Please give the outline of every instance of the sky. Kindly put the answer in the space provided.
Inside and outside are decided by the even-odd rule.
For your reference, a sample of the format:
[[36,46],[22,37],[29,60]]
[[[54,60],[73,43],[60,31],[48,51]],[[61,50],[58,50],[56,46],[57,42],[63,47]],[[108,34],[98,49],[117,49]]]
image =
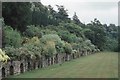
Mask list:
[[68,13],[71,19],[74,14],[75,11],[76,13],[79,18],[81,22],[86,24],[89,23],[95,19],[93,18],[97,18],[102,24],[106,24],[108,25],[112,23],[113,24],[119,25],[118,24],[118,1],[120,0],[41,0],[42,4],[47,5],[45,6],[49,5],[53,6],[55,10],[57,9],[56,5],[64,5],[65,9],[69,10],[68,11]]

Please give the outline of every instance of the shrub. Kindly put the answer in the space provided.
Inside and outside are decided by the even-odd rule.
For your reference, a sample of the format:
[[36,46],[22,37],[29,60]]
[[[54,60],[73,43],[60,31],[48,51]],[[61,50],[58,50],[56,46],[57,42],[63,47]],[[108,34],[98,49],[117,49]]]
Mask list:
[[65,43],[65,47],[64,47],[66,54],[71,54],[72,52],[72,47],[70,43],[66,42]]
[[64,51],[64,43],[58,35],[54,34],[49,34],[42,36],[41,41],[41,42],[45,44],[49,41],[50,41],[54,42],[56,50],[58,53],[63,53]]
[[69,32],[75,34],[80,37],[84,37],[82,35],[84,34],[81,33],[82,29],[81,27],[73,23],[66,23],[64,24],[59,24],[65,27]]
[[52,34],[57,34],[57,32],[52,29],[42,29],[41,31],[43,35]]
[[30,45],[25,45],[22,47],[17,48],[9,47],[5,47],[4,50],[6,51],[7,55],[9,55],[12,60],[16,60],[23,59],[27,57],[31,58],[32,59],[36,59],[36,56],[40,57],[41,55],[41,47],[39,47],[34,45],[28,44]]
[[22,39],[20,34],[17,30],[13,30],[12,27],[8,26],[4,26],[3,29],[3,47],[6,47],[4,46],[9,47],[9,46],[20,47],[21,45],[21,41]]
[[31,44],[35,45],[39,45],[40,43],[40,41],[38,37],[34,37],[30,39],[28,38],[24,38],[23,43],[24,41],[24,45]]
[[9,55],[6,55],[4,51],[3,52],[1,48],[0,51],[0,61],[7,62],[8,59],[11,59],[7,56]]
[[33,57],[34,59],[35,56],[40,57],[41,56],[42,48],[42,44],[41,46],[40,41],[38,37],[34,37],[30,39],[28,37],[26,42],[23,46],[24,48],[28,48],[26,49],[30,52],[29,55],[31,55],[31,59]]
[[12,59],[18,59],[28,57],[32,59],[36,59],[36,57],[40,57],[41,55],[42,47],[41,49],[40,40],[37,38],[39,37],[34,37],[30,39],[29,38],[25,38],[28,40],[23,44],[23,46],[18,48],[10,47],[6,47],[4,48],[7,53],[11,58]]
[[40,45],[26,44],[28,45],[24,45],[24,48],[26,48],[28,53],[27,52],[26,56],[32,58],[30,59],[35,59],[39,57],[41,57],[42,49]]
[[53,41],[56,43],[60,42],[61,40],[61,39],[58,35],[54,34],[46,34],[48,35],[43,35],[41,39],[42,42]]
[[30,37],[38,36],[40,39],[42,35],[42,32],[41,32],[39,27],[37,27],[34,25],[29,25],[31,26],[27,26],[27,28],[25,32],[24,33],[25,36]]
[[[19,50],[19,48],[14,48],[14,47],[6,47],[4,49],[8,56],[11,58],[11,60],[15,60],[18,59],[18,57],[20,57],[21,52],[23,52],[24,50]],[[22,51],[20,52],[20,51]]]
[[56,49],[58,53],[64,53],[66,51],[64,50],[65,42],[63,41],[60,42],[56,44]]
[[44,44],[43,45],[43,50],[42,55],[48,56],[52,56],[52,55],[56,54],[56,50],[54,41],[48,41]]

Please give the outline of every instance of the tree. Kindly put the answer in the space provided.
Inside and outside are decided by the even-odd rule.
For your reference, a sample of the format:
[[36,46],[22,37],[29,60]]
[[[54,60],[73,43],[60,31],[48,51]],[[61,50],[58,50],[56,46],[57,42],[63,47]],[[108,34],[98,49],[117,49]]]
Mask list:
[[70,43],[75,42],[76,42],[77,37],[75,36],[77,35],[72,34],[67,31],[62,31],[62,30],[57,33],[60,35],[61,39],[65,41]]
[[118,41],[117,40],[112,38],[112,39],[109,37],[108,36],[105,44],[105,46],[103,46],[105,50],[110,51],[118,51]]
[[5,24],[10,26],[14,29],[20,30],[22,33],[26,28],[26,26],[30,24],[32,19],[31,7],[31,3],[29,2],[4,2],[3,5],[2,9],[3,11],[2,12],[3,16],[2,14],[3,18],[4,16]]
[[81,23],[77,15],[76,16],[76,12],[74,12],[73,18],[73,22],[74,20],[75,24],[79,24],[77,25],[81,24]]
[[82,29],[84,30],[82,31],[84,34],[86,38],[90,39],[93,44],[94,41],[94,37],[95,39],[94,34],[95,34],[94,31],[88,28],[84,28],[86,29]]
[[48,18],[48,20],[49,18],[48,23],[54,25],[58,25],[56,17],[57,13],[50,4],[49,6],[48,4],[48,9],[49,13]]
[[58,13],[57,13],[56,17],[58,21],[58,22],[62,22],[63,21],[67,22],[71,19],[67,17],[69,16],[67,12],[68,10],[65,9],[64,6],[60,5],[61,6],[57,5],[56,5],[58,9]]
[[83,39],[84,35],[82,33],[82,28],[78,25],[71,22],[72,23],[61,23],[60,25],[64,27],[66,29],[72,34],[74,34],[78,37],[82,37]]
[[48,9],[46,6],[42,5],[42,3],[40,2],[36,2],[32,3],[33,7],[32,8],[32,25],[40,25],[41,27],[41,25],[45,26],[48,25],[48,12],[49,14]]
[[105,32],[104,27],[100,22],[100,21],[95,18],[93,22],[92,20],[90,25],[89,23],[87,26],[90,30],[91,31],[88,33],[87,31],[87,35],[90,33],[91,34],[93,34],[88,36],[90,37],[86,37],[91,40],[93,44],[99,48],[100,50],[104,50],[103,47],[105,44],[106,40],[106,36]]

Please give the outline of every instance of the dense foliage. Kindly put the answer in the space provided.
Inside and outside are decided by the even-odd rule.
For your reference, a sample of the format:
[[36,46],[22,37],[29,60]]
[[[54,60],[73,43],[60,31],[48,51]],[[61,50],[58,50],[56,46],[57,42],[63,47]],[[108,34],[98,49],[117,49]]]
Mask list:
[[3,29],[3,47],[8,46],[20,47],[21,45],[21,41],[22,39],[20,33],[15,29],[14,31],[12,27],[8,26],[4,26]]
[[29,3],[29,2],[24,3],[10,2],[12,3],[6,2],[4,3],[3,4],[3,16],[5,24],[3,28],[3,47],[9,56],[16,56],[16,57],[25,55],[32,58],[40,57],[41,55],[50,56],[51,56],[58,53],[65,53],[70,54],[75,51],[79,52],[84,50],[91,51],[99,50],[103,51],[105,50],[118,51],[118,45],[117,47],[118,41],[117,42],[118,36],[118,26],[117,26],[113,24],[108,25],[104,24],[101,24],[100,21],[95,18],[91,23],[87,24],[83,24],[79,19],[76,13],[74,13],[73,18],[74,19],[70,19],[68,14],[67,11],[64,6],[58,5],[56,5],[58,9],[57,11],[53,9],[53,7],[49,5],[48,6],[44,6],[41,2],[35,3],[37,2],[32,3],[34,2]]

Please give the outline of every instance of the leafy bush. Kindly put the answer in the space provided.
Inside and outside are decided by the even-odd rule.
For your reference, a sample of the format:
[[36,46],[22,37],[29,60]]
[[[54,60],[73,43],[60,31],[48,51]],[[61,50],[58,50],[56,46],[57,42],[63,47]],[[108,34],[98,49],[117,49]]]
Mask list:
[[114,39],[108,38],[104,47],[105,50],[112,51],[118,51],[118,41]]
[[3,52],[1,48],[0,51],[0,61],[7,62],[8,59],[11,59],[7,56],[9,55],[6,55],[4,51]]
[[[11,60],[16,60],[17,59],[18,61],[22,54],[27,54],[27,49],[19,48],[9,47],[5,47],[4,49],[8,56],[10,56]],[[23,57],[25,57],[25,56],[21,56]]]
[[43,35],[41,39],[42,42],[53,41],[56,43],[61,42],[61,39],[58,35],[54,34],[46,34],[48,35]]
[[42,56],[41,55],[42,47],[41,49],[40,40],[37,38],[39,37],[34,37],[30,39],[29,38],[25,38],[26,41],[25,42],[22,47],[17,48],[9,47],[5,47],[5,49],[7,53],[11,58],[12,56],[12,59],[16,59],[22,57],[23,58],[28,57],[32,59],[36,59],[34,58]]
[[56,49],[58,53],[64,53],[66,51],[64,50],[65,42],[63,41],[60,42],[56,44]]
[[30,39],[28,38],[27,37],[27,41],[23,46],[24,48],[28,48],[27,49],[30,53],[28,54],[34,57],[36,56],[39,57],[41,56],[42,48],[42,44],[41,46],[40,41],[38,37],[34,37]]
[[91,41],[90,40],[86,40],[85,43],[86,44],[85,49],[89,51],[94,51],[95,49],[95,45],[91,43]]
[[31,58],[32,59],[40,58],[41,56],[42,51],[42,47],[39,45],[28,44],[23,46],[25,47],[23,48],[26,48],[28,53],[27,52],[26,56]]
[[52,34],[57,34],[57,32],[52,29],[42,29],[41,31],[43,35]]
[[54,41],[48,41],[44,44],[43,45],[43,50],[42,55],[48,56],[52,56],[52,55],[56,54],[56,50]]
[[81,44],[73,43],[71,45],[73,49],[74,50],[76,50],[81,47],[78,46]]
[[38,36],[40,38],[42,36],[42,32],[41,32],[39,27],[34,25],[29,25],[31,26],[27,26],[27,28],[25,32],[24,33],[25,36],[30,37]]
[[82,29],[81,27],[73,23],[61,23],[60,25],[64,26],[64,28],[65,28],[71,33],[77,35],[75,36],[83,37],[83,34],[81,33]]
[[72,52],[72,47],[70,43],[66,42],[65,43],[65,47],[64,47],[66,54],[71,54]]
[[4,46],[9,47],[9,46],[20,47],[21,45],[21,41],[22,39],[20,34],[17,30],[13,30],[12,27],[8,26],[4,26],[3,29],[3,47],[6,47]]
[[61,40],[61,39],[58,35],[54,34],[48,34],[43,36],[42,35],[41,42],[45,44],[49,41],[51,41],[55,43],[55,47],[58,53],[63,53],[64,51],[64,41]]
[[58,34],[60,35],[61,39],[65,41],[70,43],[74,43],[77,42],[78,38],[75,34],[72,34],[67,31],[59,31]]
[[24,58],[28,57],[32,59],[36,59],[36,57],[40,57],[41,55],[41,47],[37,46],[36,46],[29,44],[30,45],[25,45],[22,47],[17,48],[9,47],[5,47],[4,50],[6,51],[7,55],[9,55],[12,60],[26,59]]
[[91,52],[92,51],[96,50],[95,49],[95,45],[91,44],[93,45],[90,45]]
[[28,44],[39,45],[40,43],[40,41],[38,37],[34,37],[30,39],[29,38],[25,38],[26,41],[25,41],[24,45]]

